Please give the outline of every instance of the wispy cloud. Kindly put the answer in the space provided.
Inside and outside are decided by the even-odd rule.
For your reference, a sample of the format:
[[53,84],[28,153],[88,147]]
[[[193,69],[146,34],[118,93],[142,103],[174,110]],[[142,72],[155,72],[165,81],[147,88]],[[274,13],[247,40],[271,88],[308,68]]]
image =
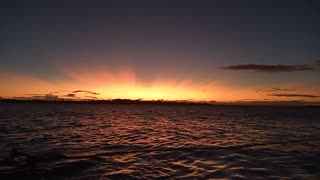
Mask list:
[[297,89],[293,89],[279,88],[271,88],[269,89],[256,89],[256,91],[257,93],[262,92],[272,92],[287,91],[294,91]]
[[64,97],[72,98],[76,97],[76,94],[72,93],[70,93],[63,96]]
[[268,73],[283,72],[305,71],[311,71],[315,70],[315,68],[309,65],[268,65],[250,64],[241,64],[239,65],[233,65],[229,66],[221,67],[221,69],[231,70],[238,71],[243,70],[247,70],[251,71]]
[[31,97],[25,97],[31,99],[35,99],[50,100],[58,100],[60,99],[59,96],[50,94],[26,94]]
[[274,93],[276,94],[271,94],[268,96],[281,97],[295,97],[310,98],[319,98],[320,96],[316,95],[304,94],[278,94]]
[[[59,99],[59,95],[62,98],[69,98],[74,99],[81,98],[76,94],[80,93],[84,93],[84,97],[88,98],[97,99],[96,95],[100,95],[101,94],[96,92],[84,90],[76,90],[74,91],[66,91],[66,92],[62,94],[56,91],[44,94],[38,93],[25,94],[30,97],[28,98],[35,99],[41,99],[50,100]],[[66,93],[68,94],[65,94]]]
[[84,90],[76,90],[71,93],[85,93],[95,95],[100,95],[100,93],[90,91]]
[[97,99],[99,97],[91,96],[85,96],[86,98]]

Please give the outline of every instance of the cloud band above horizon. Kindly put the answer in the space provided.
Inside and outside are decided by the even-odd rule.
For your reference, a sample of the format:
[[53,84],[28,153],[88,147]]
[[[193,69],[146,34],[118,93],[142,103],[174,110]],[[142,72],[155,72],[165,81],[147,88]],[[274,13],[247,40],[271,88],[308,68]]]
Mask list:
[[313,67],[308,65],[268,65],[250,64],[241,64],[239,65],[234,65],[221,67],[221,69],[232,70],[236,71],[247,70],[251,71],[268,73],[285,72],[304,71],[312,71],[317,70]]

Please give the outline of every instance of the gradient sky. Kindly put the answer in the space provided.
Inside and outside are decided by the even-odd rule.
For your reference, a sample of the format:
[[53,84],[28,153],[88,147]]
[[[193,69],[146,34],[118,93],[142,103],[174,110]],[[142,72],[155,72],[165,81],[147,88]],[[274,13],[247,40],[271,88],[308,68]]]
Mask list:
[[113,98],[183,100],[248,101],[320,101],[320,1],[296,0],[270,0],[250,1],[246,0],[176,1],[93,1],[55,1],[51,0],[43,1],[1,1],[0,10],[1,19],[0,38],[0,96],[4,98],[16,98],[20,97],[43,98],[53,95],[62,98],[108,99]]

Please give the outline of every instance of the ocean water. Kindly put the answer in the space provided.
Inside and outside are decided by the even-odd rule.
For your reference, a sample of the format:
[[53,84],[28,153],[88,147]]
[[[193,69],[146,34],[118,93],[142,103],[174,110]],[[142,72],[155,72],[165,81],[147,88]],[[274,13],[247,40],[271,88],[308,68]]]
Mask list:
[[94,104],[64,104],[10,103],[0,103],[0,179],[282,179],[320,179],[320,107],[249,106],[210,106],[188,105],[120,105]]

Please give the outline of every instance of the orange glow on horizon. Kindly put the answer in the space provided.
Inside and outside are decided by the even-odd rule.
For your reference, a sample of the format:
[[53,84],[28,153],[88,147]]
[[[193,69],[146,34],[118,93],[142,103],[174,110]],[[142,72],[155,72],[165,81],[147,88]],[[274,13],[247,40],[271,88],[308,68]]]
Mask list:
[[99,98],[104,99],[116,99],[114,98],[131,99],[158,100],[160,99],[169,100],[208,100],[209,98],[208,93],[204,92],[204,88],[205,89],[211,88],[212,83],[207,84],[201,83],[196,83],[189,79],[177,80],[173,78],[165,77],[163,75],[159,75],[153,78],[153,80],[147,83],[138,80],[135,72],[131,68],[126,68],[113,72],[102,70],[98,68],[93,68],[96,69],[93,73],[85,70],[68,70],[64,69],[65,74],[72,79],[82,84],[86,84],[90,86],[93,91],[101,93]]
[[[132,99],[155,100],[180,100],[203,101],[211,101],[226,102],[247,100],[245,101],[264,100],[272,101],[293,100],[293,98],[279,97],[272,97],[265,93],[256,93],[255,88],[249,87],[236,88],[232,86],[216,80],[208,81],[204,80],[200,81],[196,81],[188,76],[183,79],[161,74],[153,77],[151,81],[146,82],[140,81],[134,70],[130,68],[124,68],[117,71],[109,71],[96,67],[92,68],[80,69],[74,69],[62,68],[65,79],[47,80],[24,74],[0,73],[0,81],[1,85],[5,85],[0,88],[0,97],[8,98],[21,97],[31,97],[35,94],[48,94],[52,92],[60,98],[73,99],[86,99],[90,98],[105,99]],[[82,90],[100,93],[94,95],[83,92],[75,94],[75,98],[71,96],[67,97],[68,94],[72,94],[76,90]],[[301,93],[318,93],[320,90],[301,89]],[[305,99],[308,101],[319,101],[319,97],[312,99]],[[294,86],[287,85],[287,88],[294,88]]]
[[126,85],[118,86],[113,86],[99,90],[97,91],[101,92],[101,98],[113,98],[111,99],[122,97],[120,98],[129,99],[134,99],[155,100],[163,99],[166,100],[207,100],[206,94],[198,92],[195,90],[180,88],[175,88],[163,86],[159,86],[145,87],[130,85],[126,86]]

